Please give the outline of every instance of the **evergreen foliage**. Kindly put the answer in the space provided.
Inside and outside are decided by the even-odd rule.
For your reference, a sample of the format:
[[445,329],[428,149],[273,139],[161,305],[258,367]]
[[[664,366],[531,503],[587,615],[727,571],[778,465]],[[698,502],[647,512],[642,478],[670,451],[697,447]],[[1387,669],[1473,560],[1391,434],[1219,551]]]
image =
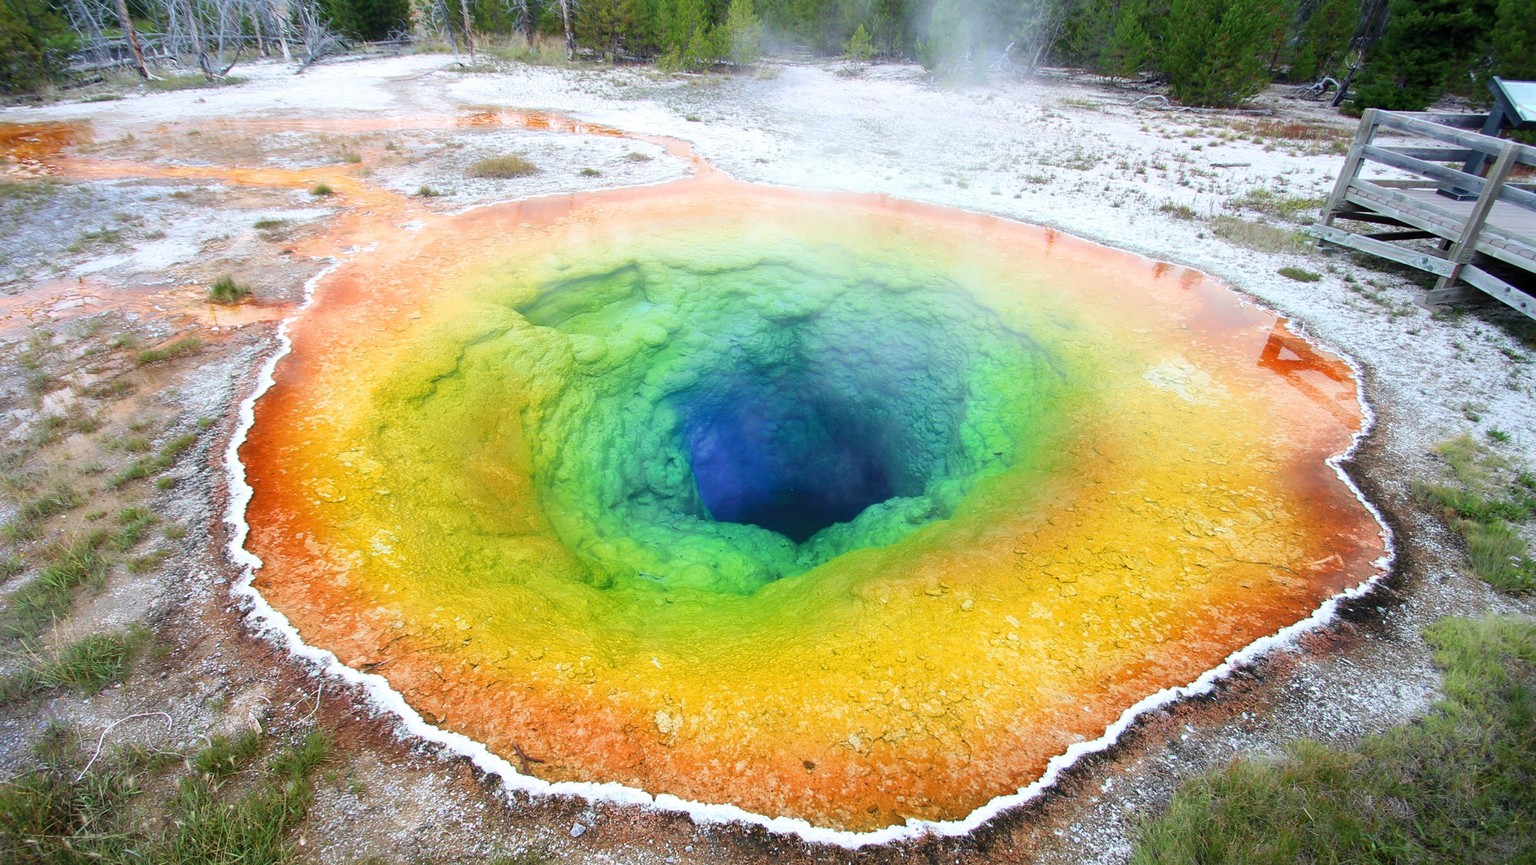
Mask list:
[[382,40],[396,34],[408,31],[410,24],[410,0],[322,0],[321,9],[336,30],[356,38],[368,41]]
[[727,13],[721,43],[729,60],[738,67],[755,65],[762,57],[763,26],[753,12],[751,0],[731,0]]
[[1289,79],[1298,82],[1313,82],[1325,76],[1339,77],[1349,49],[1351,40],[1360,24],[1361,12],[1361,0],[1312,0],[1302,8],[1303,17],[1290,61]]
[[874,52],[869,35],[862,22],[844,45],[844,55],[856,64],[867,63],[873,56]]
[[1493,74],[1514,80],[1536,80],[1536,5],[1530,0],[1498,0],[1492,38],[1493,56]]
[[[1469,92],[1469,74],[1482,63],[1490,25],[1494,18],[1494,0],[1390,0],[1386,32],[1362,73],[1355,105],[1393,110],[1421,110],[1448,91]],[[1526,19],[1533,17],[1530,0],[1519,0],[1511,5],[1522,8]]]
[[1260,92],[1271,81],[1270,62],[1284,38],[1286,27],[1295,12],[1294,0],[1171,0],[1161,69],[1167,74],[1175,97],[1189,105],[1232,106]]
[[46,81],[62,69],[73,43],[73,37],[63,18],[47,0],[0,0],[0,92],[8,93],[29,90]]
[[1128,0],[1120,5],[1110,37],[1096,64],[1098,72],[1117,78],[1131,78],[1137,75],[1152,58],[1152,41],[1142,19],[1146,12],[1145,3]]

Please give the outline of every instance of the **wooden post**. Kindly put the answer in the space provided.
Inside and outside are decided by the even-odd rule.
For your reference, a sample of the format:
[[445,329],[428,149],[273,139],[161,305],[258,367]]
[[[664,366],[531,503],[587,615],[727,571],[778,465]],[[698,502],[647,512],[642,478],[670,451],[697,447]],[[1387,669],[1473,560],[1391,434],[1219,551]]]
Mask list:
[[1348,152],[1335,187],[1324,206],[1322,216],[1322,225],[1327,226],[1331,225],[1335,218],[1336,212],[1345,204],[1349,186],[1357,177],[1361,168],[1364,148],[1372,143],[1377,126],[1379,108],[1364,110],[1356,135]]
[[1476,253],[1478,239],[1506,181],[1518,159],[1520,146],[1516,141],[1505,144],[1487,177],[1485,186],[1470,213],[1457,240],[1448,251],[1446,257],[1453,265],[1452,273],[1440,277],[1434,289],[1425,293],[1424,304],[1430,305],[1452,301],[1467,296],[1468,290],[1454,286],[1463,267],[1470,263]]

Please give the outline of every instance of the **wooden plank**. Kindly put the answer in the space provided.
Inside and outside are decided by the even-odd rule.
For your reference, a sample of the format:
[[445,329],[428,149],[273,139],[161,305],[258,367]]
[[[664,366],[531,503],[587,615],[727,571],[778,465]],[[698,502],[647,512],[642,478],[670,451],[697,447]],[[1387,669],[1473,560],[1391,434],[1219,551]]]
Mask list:
[[1494,275],[1474,266],[1468,265],[1462,269],[1461,279],[1489,295],[1531,318],[1536,320],[1536,298]]
[[1519,188],[1506,185],[1501,191],[1500,198],[1513,204],[1536,212],[1536,194]]
[[1502,150],[1488,176],[1481,195],[1469,213],[1460,235],[1446,257],[1458,265],[1469,263],[1475,251],[1478,238],[1494,206],[1499,200],[1501,188],[1509,176],[1514,166],[1519,144],[1511,141]]
[[1442,288],[1429,289],[1422,295],[1418,305],[1427,309],[1432,309],[1438,306],[1474,299],[1480,296],[1480,290],[1469,285],[1459,283]]
[[1433,179],[1475,192],[1480,192],[1485,184],[1483,179],[1475,175],[1415,158],[1394,153],[1380,147],[1367,145],[1363,149],[1362,154],[1365,159]]
[[1487,114],[1446,113],[1430,112],[1393,112],[1397,114],[1443,126],[1448,126],[1465,129],[1474,129],[1481,130],[1487,119]]
[[1335,217],[1335,213],[1345,202],[1350,185],[1357,176],[1361,168],[1363,151],[1370,143],[1375,133],[1376,119],[1381,112],[1377,109],[1366,109],[1362,114],[1361,120],[1335,185],[1322,210],[1321,221],[1323,225],[1330,225]]
[[1369,207],[1406,225],[1433,232],[1447,239],[1453,239],[1459,232],[1463,220],[1460,216],[1444,212],[1405,197],[1392,196],[1391,191],[1362,189],[1357,185],[1350,188],[1351,201]]
[[1496,245],[1490,242],[1492,228],[1488,227],[1476,246],[1477,251],[1492,258],[1522,269],[1536,273],[1536,249],[1528,243],[1506,243],[1502,245]]
[[1404,156],[1434,162],[1463,163],[1479,152],[1466,149],[1438,148],[1426,147],[1390,146],[1381,145],[1381,149]]
[[1451,262],[1422,251],[1399,247],[1324,225],[1314,225],[1308,230],[1312,235],[1331,242],[1368,253],[1442,276],[1450,275],[1454,267]]
[[[1446,143],[1480,151],[1491,156],[1496,156],[1505,142],[1501,139],[1474,132],[1466,132],[1414,119],[1395,112],[1378,112],[1376,119],[1378,125],[1418,134]],[[1517,159],[1521,164],[1536,165],[1536,149],[1522,145]]]
[[1401,189],[1438,189],[1440,184],[1432,181],[1412,180],[1367,178],[1368,182],[1374,185],[1388,188]]

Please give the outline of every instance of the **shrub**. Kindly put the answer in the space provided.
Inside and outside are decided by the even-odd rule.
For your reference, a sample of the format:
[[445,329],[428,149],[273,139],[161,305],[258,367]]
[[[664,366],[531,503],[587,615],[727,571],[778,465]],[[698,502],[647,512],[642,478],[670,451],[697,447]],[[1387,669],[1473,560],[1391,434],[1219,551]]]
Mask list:
[[334,194],[334,189],[326,183],[322,182],[313,185],[309,191],[312,196],[319,197],[326,197]]
[[466,172],[469,177],[497,179],[508,179],[526,176],[539,172],[537,166],[521,155],[511,154],[478,160]]
[[247,286],[235,282],[232,276],[226,274],[218,278],[209,288],[208,297],[211,302],[222,304],[234,304],[251,295],[251,289]]

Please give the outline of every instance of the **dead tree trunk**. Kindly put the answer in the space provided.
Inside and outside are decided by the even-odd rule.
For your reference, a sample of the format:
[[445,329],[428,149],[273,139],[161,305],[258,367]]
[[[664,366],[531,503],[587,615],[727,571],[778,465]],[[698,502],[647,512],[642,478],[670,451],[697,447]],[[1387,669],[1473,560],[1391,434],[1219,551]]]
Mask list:
[[574,56],[575,43],[570,12],[570,0],[559,0],[560,9],[564,30],[566,50],[566,57],[568,61],[573,60]]
[[289,27],[289,9],[287,0],[272,0],[271,4],[278,42],[285,63],[292,63],[292,58],[289,47],[287,35]]
[[522,18],[522,25],[526,41],[530,46],[534,45],[537,35],[537,19],[538,11],[535,5],[535,0],[521,0]]
[[185,10],[187,18],[187,23],[192,49],[197,59],[200,68],[206,80],[213,81],[216,77],[215,72],[208,55],[203,41],[198,13],[192,0],[185,0]]
[[476,53],[472,29],[472,23],[469,0],[460,0],[464,34],[464,39],[468,50],[471,66],[476,66]]
[[137,33],[131,20],[125,0],[116,0],[115,6],[120,26],[129,44],[136,68],[142,79],[147,80],[151,78]]

